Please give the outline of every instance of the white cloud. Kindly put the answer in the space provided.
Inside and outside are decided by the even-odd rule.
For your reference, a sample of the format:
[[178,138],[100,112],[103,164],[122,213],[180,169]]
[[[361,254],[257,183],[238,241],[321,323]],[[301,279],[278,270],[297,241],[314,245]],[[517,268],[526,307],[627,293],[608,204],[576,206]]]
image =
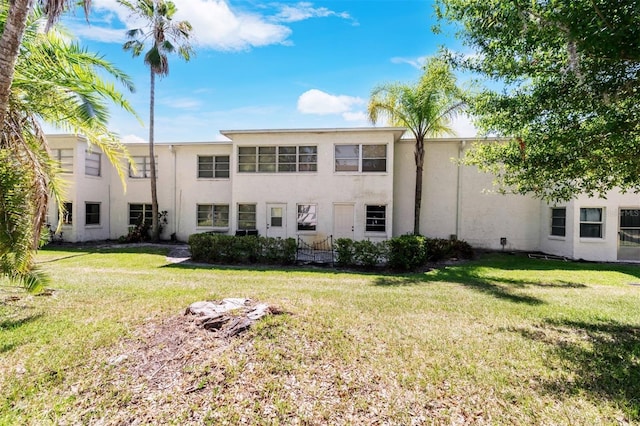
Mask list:
[[131,134],[120,137],[121,138],[121,142],[124,143],[147,143],[147,140],[135,135]]
[[452,127],[456,133],[457,136],[462,137],[475,137],[478,132],[477,128],[473,125],[472,120],[468,115],[464,114],[459,114],[451,123]]
[[324,7],[315,8],[311,2],[300,2],[294,5],[278,5],[282,8],[279,13],[275,15],[274,19],[281,22],[296,22],[312,18],[337,17],[348,20],[354,20],[347,12],[336,12]]
[[316,89],[312,89],[305,92],[299,97],[297,105],[298,111],[304,114],[316,114],[320,115],[339,114],[347,113],[351,112],[354,106],[360,105],[364,104],[364,100],[360,98],[343,95],[332,95]]
[[415,68],[420,69],[422,69],[425,64],[427,59],[428,59],[428,56],[420,56],[422,57],[413,58],[409,58],[397,57],[391,58],[391,62],[393,63],[400,64],[408,64]]
[[367,114],[363,111],[356,111],[352,112],[346,112],[342,114],[342,116],[345,121],[365,124],[368,122],[368,118]]
[[198,108],[202,105],[202,101],[198,99],[186,97],[167,97],[159,100],[159,103],[168,107],[179,109],[194,109]]
[[[336,17],[357,23],[347,12],[336,12],[324,7],[315,7],[309,2],[300,2],[293,5],[281,3],[260,4],[261,13],[231,7],[228,0],[176,0],[177,11],[174,20],[188,20],[193,27],[192,42],[196,47],[225,51],[235,51],[276,44],[291,45],[289,38],[293,30],[284,24],[315,18]],[[115,0],[93,0],[89,26],[78,18],[73,19],[69,27],[81,38],[104,42],[123,43],[126,29],[145,27],[144,22],[134,16]]]

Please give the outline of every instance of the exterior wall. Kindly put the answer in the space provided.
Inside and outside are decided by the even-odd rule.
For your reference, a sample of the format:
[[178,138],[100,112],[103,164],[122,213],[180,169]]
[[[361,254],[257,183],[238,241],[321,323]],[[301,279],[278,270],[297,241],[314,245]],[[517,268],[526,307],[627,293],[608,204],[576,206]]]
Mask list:
[[[393,158],[394,132],[369,131],[349,132],[324,131],[318,132],[254,133],[224,133],[233,139],[233,147],[231,178],[233,184],[231,210],[232,229],[237,230],[238,205],[244,203],[256,203],[256,218],[258,233],[268,236],[271,230],[267,228],[268,205],[279,204],[285,207],[285,237],[295,237],[300,236],[308,242],[324,240],[330,235],[336,237],[349,236],[355,239],[368,238],[374,240],[390,238],[393,220]],[[237,166],[238,148],[245,146],[271,146],[313,145],[317,147],[317,172],[281,173],[240,173]],[[387,172],[334,172],[334,144],[383,144],[387,146]],[[370,233],[365,231],[365,205],[386,205],[386,233]],[[297,231],[297,208],[298,204],[313,204],[317,206],[317,231]],[[334,212],[338,206],[353,206],[353,230],[351,235],[338,235],[334,226]]]
[[[453,236],[466,241],[475,247],[491,249],[502,249],[501,239],[506,238],[505,250],[536,250],[539,242],[540,216],[540,203],[530,197],[515,195],[504,195],[496,193],[491,176],[480,172],[475,167],[458,165],[457,160],[464,156],[466,150],[471,149],[472,144],[460,139],[426,140],[420,232],[427,237],[448,238]],[[413,232],[413,217],[415,174],[413,141],[403,140],[396,147],[395,181],[394,185],[395,209],[394,236]]]
[[[222,132],[232,140],[227,142],[156,144],[159,210],[167,212],[167,223],[160,238],[186,241],[191,234],[199,232],[235,233],[238,228],[238,204],[256,204],[256,228],[261,236],[301,237],[308,242],[324,240],[327,236],[379,240],[412,232],[415,179],[414,141],[399,139],[403,131],[396,128],[367,128],[363,129],[330,129],[231,131]],[[578,259],[598,261],[640,261],[640,218],[636,230],[625,230],[626,245],[620,248],[620,211],[640,217],[640,196],[612,191],[603,198],[579,197],[572,201],[554,206],[527,196],[497,194],[493,189],[492,176],[481,173],[474,167],[459,165],[456,161],[474,146],[471,142],[458,139],[433,139],[427,141],[426,148],[420,230],[423,235],[442,238],[456,237],[478,248],[537,251]],[[101,176],[87,176],[85,170],[87,143],[84,138],[72,135],[55,135],[47,137],[52,149],[73,149],[73,173],[60,174],[67,184],[64,188],[63,202],[72,202],[73,223],[61,227],[63,241],[84,241],[114,239],[129,233],[129,204],[151,204],[149,178],[135,178],[126,173],[126,193],[119,177],[105,156],[101,155]],[[238,149],[247,146],[317,146],[317,172],[240,173],[238,169]],[[387,172],[335,172],[335,144],[377,144],[386,146]],[[229,205],[229,224],[223,227],[197,226],[197,208],[198,204]],[[229,178],[198,178],[198,156],[209,156],[229,156]],[[581,237],[580,208],[602,208],[602,237]],[[386,232],[366,232],[366,205],[386,206]],[[316,231],[299,231],[297,225],[297,208],[298,204],[314,204],[317,208]],[[551,207],[566,208],[564,235],[551,235]],[[277,234],[268,222],[270,205],[285,210],[283,231]],[[86,225],[85,203],[100,203],[100,224]],[[144,144],[128,144],[131,156],[148,156],[148,146]],[[54,229],[58,222],[56,206],[52,204],[48,218]],[[344,234],[338,233],[339,211],[342,222]]]
[[[111,221],[109,208],[111,187],[110,182],[112,170],[103,153],[100,157],[100,176],[86,176],[85,169],[86,152],[91,149],[84,138],[71,135],[58,135],[47,137],[53,149],[73,149],[73,173],[61,173],[61,178],[67,183],[63,188],[63,202],[72,202],[73,221],[72,225],[63,225],[61,229],[62,237],[65,241],[80,241],[103,240],[109,238]],[[100,223],[93,225],[85,225],[86,209],[86,203],[100,203]],[[58,219],[55,203],[50,209],[49,217],[53,228],[57,227]]]

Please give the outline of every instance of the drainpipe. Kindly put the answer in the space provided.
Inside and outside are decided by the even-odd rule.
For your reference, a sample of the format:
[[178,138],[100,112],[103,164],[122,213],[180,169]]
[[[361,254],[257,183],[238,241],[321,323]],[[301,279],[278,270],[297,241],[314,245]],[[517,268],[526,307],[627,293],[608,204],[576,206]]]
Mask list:
[[177,160],[176,149],[173,144],[169,146],[170,153],[171,151],[173,158],[173,185],[172,192],[173,208],[172,223],[173,233],[176,234],[177,239],[177,229],[176,225],[177,221],[176,199],[177,183]]
[[458,147],[457,168],[457,179],[456,188],[457,192],[456,205],[456,212],[455,217],[456,223],[455,234],[457,239],[460,239],[461,226],[460,209],[462,201],[462,182],[461,178],[462,170],[462,166],[460,163],[463,156],[464,149],[466,145],[466,140],[461,140]]

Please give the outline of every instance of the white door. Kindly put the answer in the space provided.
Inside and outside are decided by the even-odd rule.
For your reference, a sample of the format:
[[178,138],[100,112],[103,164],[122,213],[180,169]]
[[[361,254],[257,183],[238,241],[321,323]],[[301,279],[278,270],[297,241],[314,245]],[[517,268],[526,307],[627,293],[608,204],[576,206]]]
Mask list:
[[286,204],[267,204],[267,214],[266,235],[267,237],[282,238],[286,238]]
[[334,229],[334,239],[341,238],[348,238],[353,239],[354,235],[354,204],[334,204],[334,221],[333,225]]
[[640,209],[620,209],[619,214],[619,229],[618,260],[640,260]]

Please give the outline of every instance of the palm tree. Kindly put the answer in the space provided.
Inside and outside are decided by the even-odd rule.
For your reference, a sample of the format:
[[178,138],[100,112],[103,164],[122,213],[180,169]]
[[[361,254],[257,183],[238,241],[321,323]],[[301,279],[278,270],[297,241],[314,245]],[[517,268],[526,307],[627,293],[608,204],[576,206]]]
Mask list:
[[368,105],[368,115],[371,122],[375,124],[381,115],[385,115],[391,125],[405,127],[412,132],[416,140],[414,154],[416,170],[414,213],[414,234],[420,234],[420,225],[423,175],[426,137],[434,137],[444,134],[456,134],[451,127],[451,121],[464,105],[462,98],[463,93],[456,85],[456,79],[448,63],[442,59],[437,57],[429,59],[424,68],[424,73],[416,85],[398,84],[386,84],[376,87],[372,92]]
[[[4,14],[2,33],[0,40],[0,123],[4,122],[4,117],[7,112],[11,86],[22,40],[26,29],[29,16],[33,12],[35,4],[35,0],[14,0],[10,2],[10,7]],[[43,0],[41,3],[47,16],[47,29],[50,29],[70,3],[68,0]],[[88,9],[90,4],[90,0],[83,0],[82,3],[86,16],[88,16]],[[4,1],[2,7],[5,8],[8,6]]]
[[[84,134],[89,142],[99,147],[116,167],[123,181],[125,168],[121,160],[129,156],[116,135],[108,131],[106,125],[108,118],[107,102],[113,102],[133,114],[132,109],[112,83],[102,80],[97,73],[111,76],[130,89],[134,88],[129,78],[100,57],[66,41],[69,37],[54,30],[43,35],[39,30],[44,13],[35,9],[27,21],[19,55],[15,64],[15,70],[3,122],[0,123],[0,250],[0,274],[20,282],[31,290],[44,283],[44,277],[34,269],[33,257],[40,243],[49,197],[53,196],[61,207],[61,188],[56,176],[58,165],[52,161],[40,122],[46,121],[67,132]],[[8,7],[5,2],[0,8],[0,32],[8,12]]]
[[144,56],[144,63],[150,67],[150,107],[149,130],[149,153],[152,208],[152,233],[151,237],[153,241],[159,241],[159,213],[157,197],[157,186],[154,144],[155,76],[157,75],[161,77],[169,74],[168,55],[177,52],[185,61],[189,61],[193,52],[189,42],[189,38],[192,27],[188,21],[172,21],[177,9],[173,2],[168,0],[137,0],[132,2],[125,0],[119,0],[119,3],[128,8],[133,15],[143,19],[146,23],[145,27],[130,30],[126,33],[129,39],[123,46],[124,50],[131,51],[134,57],[140,56],[147,44],[151,45]]

